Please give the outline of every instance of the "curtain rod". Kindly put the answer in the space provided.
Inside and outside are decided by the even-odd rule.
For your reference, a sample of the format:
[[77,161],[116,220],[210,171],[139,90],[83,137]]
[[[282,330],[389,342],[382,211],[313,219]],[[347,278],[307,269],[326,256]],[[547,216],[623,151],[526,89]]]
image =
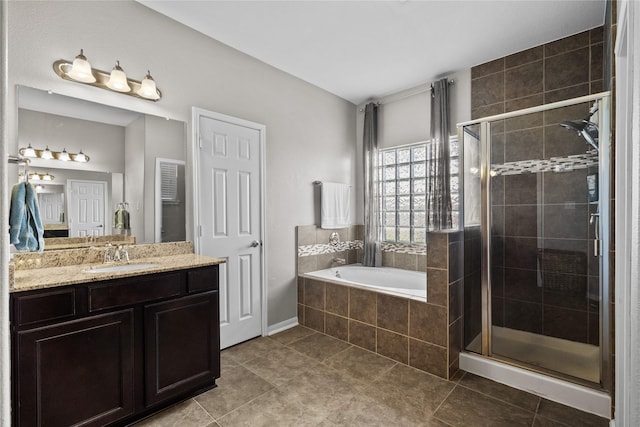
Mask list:
[[[433,84],[429,83],[403,92],[378,99],[379,100],[371,101],[379,105],[386,104],[401,100],[421,93],[428,92],[433,90]],[[451,79],[447,81],[449,85],[455,85],[455,80]],[[360,108],[358,112],[363,112],[365,108]]]

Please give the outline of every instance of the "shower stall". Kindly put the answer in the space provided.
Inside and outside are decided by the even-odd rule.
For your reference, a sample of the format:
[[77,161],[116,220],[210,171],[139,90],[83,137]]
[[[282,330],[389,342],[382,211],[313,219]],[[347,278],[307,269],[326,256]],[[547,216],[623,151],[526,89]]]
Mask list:
[[496,366],[515,367],[537,375],[605,394],[611,388],[609,274],[610,195],[610,100],[607,92],[475,120],[458,125],[459,141],[463,142],[463,181],[465,249],[464,342],[465,357],[491,361]]

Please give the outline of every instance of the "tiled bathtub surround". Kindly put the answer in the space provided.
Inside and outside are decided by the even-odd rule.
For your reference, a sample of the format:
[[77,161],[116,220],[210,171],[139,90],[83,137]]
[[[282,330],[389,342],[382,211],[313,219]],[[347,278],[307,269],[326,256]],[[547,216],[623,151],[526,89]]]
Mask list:
[[447,379],[458,370],[458,355],[461,347],[462,331],[462,271],[463,251],[462,232],[429,232],[428,253],[426,257],[427,285],[427,303],[306,278],[298,277],[298,315],[299,323],[318,331],[385,356],[397,361]]
[[[363,251],[362,253],[364,229],[363,225],[355,225],[348,228],[335,230],[326,230],[313,225],[296,227],[297,267],[298,274],[329,268],[336,266],[334,259],[339,258],[344,259],[349,264],[362,262]],[[427,250],[425,245],[389,242],[382,242],[381,248],[383,256],[382,263],[384,267],[391,267],[415,271],[426,271],[426,258]],[[329,243],[329,236],[336,231],[340,237],[340,242],[333,244]]]

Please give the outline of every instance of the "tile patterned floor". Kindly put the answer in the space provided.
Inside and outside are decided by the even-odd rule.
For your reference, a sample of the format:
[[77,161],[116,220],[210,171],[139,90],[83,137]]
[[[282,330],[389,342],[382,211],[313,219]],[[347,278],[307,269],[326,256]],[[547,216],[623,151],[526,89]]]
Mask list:
[[261,337],[222,351],[222,376],[218,381],[218,387],[172,407],[139,423],[135,427],[153,427],[300,426],[458,426],[603,427],[608,426],[608,420],[570,408],[468,373],[461,373],[451,382],[414,369],[368,351],[298,325],[271,337]]

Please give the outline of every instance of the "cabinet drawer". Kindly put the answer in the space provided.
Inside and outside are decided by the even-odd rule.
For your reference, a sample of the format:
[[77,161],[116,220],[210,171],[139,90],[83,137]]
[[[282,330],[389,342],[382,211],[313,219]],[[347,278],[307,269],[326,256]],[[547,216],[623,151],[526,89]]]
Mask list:
[[99,310],[124,306],[176,296],[180,295],[182,291],[182,280],[183,276],[181,272],[171,272],[173,273],[145,276],[139,276],[103,283],[105,284],[90,286],[88,290],[89,296],[89,311],[92,312]]
[[62,320],[76,316],[76,292],[74,288],[43,291],[33,294],[15,297],[14,301],[15,307],[15,322],[16,326],[32,325],[36,323],[54,320]]
[[187,272],[187,280],[188,292],[191,293],[214,290],[218,290],[218,267],[216,264],[215,266],[191,270]]

